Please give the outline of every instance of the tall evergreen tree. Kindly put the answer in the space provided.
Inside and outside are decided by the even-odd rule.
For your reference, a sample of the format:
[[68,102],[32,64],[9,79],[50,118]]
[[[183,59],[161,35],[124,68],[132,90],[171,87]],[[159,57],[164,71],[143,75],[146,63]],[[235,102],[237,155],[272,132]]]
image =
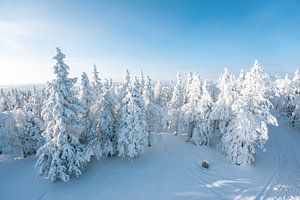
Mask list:
[[243,87],[236,101],[232,104],[232,109],[235,115],[229,124],[226,132],[223,136],[221,142],[221,146],[225,152],[229,160],[236,164],[251,164],[254,160],[255,149],[258,148],[264,149],[264,144],[268,139],[268,131],[267,124],[277,125],[276,119],[270,112],[272,105],[270,101],[265,97],[268,90],[267,83],[268,77],[256,60],[249,73],[246,73],[243,83]]
[[148,146],[151,146],[151,135],[158,131],[160,127],[161,123],[162,115],[162,109],[160,105],[155,101],[152,80],[147,76],[143,94],[145,105],[145,111],[147,127],[148,142]]
[[139,91],[139,85],[137,79],[132,86],[128,80],[127,84],[126,93],[121,105],[121,115],[119,125],[117,132],[117,146],[118,156],[124,158],[124,157],[133,158],[137,157],[145,151],[144,147],[146,140],[147,136],[146,131],[146,124],[144,110],[144,103]]
[[0,113],[0,150],[9,156],[16,157],[24,157],[35,154],[38,149],[44,142],[42,135],[41,135],[43,127],[42,121],[31,112],[27,112],[21,109],[16,109],[9,111]]
[[104,84],[104,91],[102,100],[101,104],[100,123],[100,131],[101,129],[100,139],[102,155],[105,156],[111,156],[115,154],[116,152],[116,107],[114,99],[114,95],[110,84],[108,80],[106,80]]
[[101,96],[102,90],[103,84],[102,86],[101,80],[99,76],[99,71],[98,73],[97,67],[95,64],[93,67],[92,85],[92,89],[97,97]]
[[140,85],[141,90],[140,91],[141,94],[143,95],[145,85],[145,81],[144,74],[142,70],[140,70],[140,75],[138,80]]
[[79,137],[81,136],[82,128],[79,117],[83,110],[82,106],[78,99],[76,98],[73,87],[77,80],[76,78],[68,78],[69,68],[64,62],[65,55],[61,52],[60,48],[56,48],[56,54],[54,57],[56,63],[54,67],[54,71],[56,78],[51,82],[50,95],[43,108],[42,115],[45,122],[45,130],[42,135],[45,137],[46,143],[39,149],[37,154],[38,158],[36,165],[39,168],[38,173],[39,176],[43,176],[52,181],[61,180],[65,182],[69,180],[71,175],[75,174],[77,177],[81,174],[86,161],[83,157],[82,152],[82,146],[79,142]]
[[190,98],[191,98],[192,94],[191,93],[193,81],[193,74],[191,71],[188,75],[187,82],[186,81],[185,96],[185,102],[183,103],[187,104],[188,103]]
[[177,76],[177,81],[175,86],[174,87],[172,96],[171,100],[168,104],[168,114],[167,118],[168,128],[172,130],[174,130],[176,135],[178,134],[181,128],[181,117],[182,115],[181,110],[182,105],[183,107],[184,100],[184,96],[180,74],[178,71]]
[[198,120],[199,121],[200,120],[201,112],[200,108],[201,100],[203,92],[202,89],[202,83],[199,75],[194,73],[191,84],[189,86],[189,94],[187,100],[186,98],[186,102],[182,108],[182,110],[184,117],[184,123],[186,127],[186,131],[188,134],[188,141],[192,139],[193,132]]
[[3,89],[1,87],[0,94],[0,112],[8,111],[9,109],[9,100]]
[[199,114],[198,119],[196,121],[195,126],[193,130],[191,141],[198,145],[208,145],[210,141],[210,138],[213,132],[213,124],[211,119],[210,116],[213,104],[213,100],[210,93],[209,94],[208,84],[206,80],[205,80],[203,85],[202,86],[202,94],[199,106]]
[[87,143],[91,140],[92,140],[95,133],[95,131],[93,125],[94,117],[91,109],[94,102],[94,98],[93,93],[88,76],[84,71],[82,74],[81,80],[80,91],[79,95],[81,103],[83,107],[84,112],[82,113],[81,117],[84,129],[81,136],[83,136],[79,139],[83,140],[82,143]]
[[220,91],[217,102],[214,105],[212,109],[211,116],[211,120],[215,120],[217,128],[220,130],[221,134],[224,134],[229,123],[232,118],[233,118],[232,105],[235,100],[237,96],[235,89],[234,80],[233,76],[227,71],[226,67],[224,72],[221,76],[218,81],[218,87]]
[[42,118],[41,114],[43,105],[45,98],[42,90],[37,90],[35,86],[32,94],[29,98],[28,101],[25,105],[25,109],[26,111],[30,111],[34,113],[34,115],[41,119],[43,119]]

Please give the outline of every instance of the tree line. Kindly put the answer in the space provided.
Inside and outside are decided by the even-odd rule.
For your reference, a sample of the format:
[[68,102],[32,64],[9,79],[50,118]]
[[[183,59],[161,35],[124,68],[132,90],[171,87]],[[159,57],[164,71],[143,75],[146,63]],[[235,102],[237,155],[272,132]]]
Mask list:
[[53,58],[56,62],[54,68],[55,78],[42,89],[30,91],[20,91],[16,89],[5,91],[1,88],[0,95],[0,154],[12,157],[25,157],[31,155],[37,155],[36,167],[39,175],[53,181],[61,180],[68,181],[72,175],[80,176],[85,167],[91,159],[100,159],[106,157],[116,157],[134,159],[142,155],[151,144],[154,135],[160,132],[167,131],[186,135],[186,140],[192,144],[199,145],[215,146],[227,157],[229,161],[237,165],[253,163],[257,149],[264,149],[264,145],[268,139],[268,124],[277,125],[276,118],[271,114],[271,110],[275,109],[290,122],[292,126],[299,128],[300,78],[300,72],[296,71],[293,79],[268,76],[257,60],[249,71],[240,73],[237,78],[226,69],[217,81],[202,80],[199,74],[195,72],[188,74],[187,80],[183,82],[178,72],[175,83],[158,81],[154,82],[149,76],[144,77],[143,71],[139,77],[132,78],[127,69],[123,83],[116,83],[109,79],[101,80],[96,66],[94,66],[91,80],[85,72],[82,73],[79,87],[76,86],[77,78],[69,78],[69,67],[64,61],[65,56],[58,47]]

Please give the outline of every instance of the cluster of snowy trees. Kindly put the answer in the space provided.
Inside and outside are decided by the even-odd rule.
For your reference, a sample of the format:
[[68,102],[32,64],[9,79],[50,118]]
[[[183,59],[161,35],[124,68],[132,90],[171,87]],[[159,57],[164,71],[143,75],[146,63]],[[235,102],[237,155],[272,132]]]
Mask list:
[[271,100],[274,106],[280,113],[280,114],[290,122],[290,124],[298,129],[300,129],[300,73],[298,69],[294,74],[294,76],[290,79],[287,74],[284,78],[276,77],[274,79],[274,85],[275,89],[272,94],[271,92],[272,97]]
[[188,140],[197,145],[213,145],[217,144],[223,151],[231,162],[238,164],[251,164],[254,160],[255,152],[257,148],[263,149],[264,145],[268,138],[268,133],[267,124],[277,125],[276,119],[270,112],[272,105],[268,98],[268,94],[272,83],[271,79],[264,71],[257,60],[249,72],[242,72],[237,79],[225,69],[225,71],[221,76],[218,81],[209,83],[206,80],[202,81],[198,73],[189,73],[184,91],[179,75],[177,78],[177,82],[175,86],[172,98],[168,105],[167,121],[169,128],[173,128],[176,133],[181,132],[185,132],[188,136]]
[[198,73],[189,73],[186,82],[182,81],[178,72],[176,83],[164,83],[159,81],[155,83],[141,72],[139,77],[131,78],[129,71],[126,71],[123,83],[115,83],[110,79],[101,80],[96,67],[94,65],[91,81],[86,73],[82,73],[79,88],[76,78],[69,78],[69,68],[64,61],[65,56],[58,47],[54,58],[56,62],[54,68],[55,78],[42,89],[25,92],[14,89],[10,91],[0,90],[0,153],[17,157],[24,157],[35,154],[38,158],[36,164],[38,175],[53,181],[59,180],[68,181],[71,176],[80,176],[85,167],[90,160],[116,156],[122,158],[135,159],[145,152],[146,148],[151,146],[153,134],[163,131],[171,131],[176,135],[185,133],[188,142],[198,145],[216,146],[225,154],[230,161],[236,164],[251,164],[254,160],[255,152],[259,149],[264,149],[264,145],[268,138],[268,124],[277,125],[276,119],[270,112],[273,106],[289,119],[293,126],[298,126],[300,122],[300,74],[298,70],[291,81],[287,76],[283,79],[276,77],[270,77],[256,60],[250,71],[243,72],[236,78],[226,69],[217,81],[211,81],[203,80]]

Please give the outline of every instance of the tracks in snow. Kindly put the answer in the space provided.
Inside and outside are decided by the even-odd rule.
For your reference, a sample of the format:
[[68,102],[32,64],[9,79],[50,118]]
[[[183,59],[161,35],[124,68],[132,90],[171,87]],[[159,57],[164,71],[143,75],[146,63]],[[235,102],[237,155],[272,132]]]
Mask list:
[[[281,128],[280,126],[276,128],[272,128],[270,132],[270,136],[274,141],[273,146],[268,148],[275,148],[275,166],[273,172],[264,186],[256,198],[260,200],[265,199],[272,199],[283,200],[287,199],[292,200],[300,200],[300,167],[299,163],[300,157],[300,136],[297,132],[296,134],[294,129],[290,128]],[[297,150],[298,154],[295,152]]]

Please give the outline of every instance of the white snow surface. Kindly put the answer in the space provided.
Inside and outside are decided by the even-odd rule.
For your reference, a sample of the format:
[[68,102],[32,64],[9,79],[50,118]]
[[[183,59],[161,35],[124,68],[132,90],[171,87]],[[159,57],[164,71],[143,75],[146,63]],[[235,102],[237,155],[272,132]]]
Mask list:
[[[181,199],[185,200],[192,199],[284,199],[300,200],[300,134],[283,120],[278,120],[279,127],[270,126],[269,140],[266,145],[267,152],[257,152],[256,159],[252,166],[239,166],[231,164],[218,150],[205,146],[199,147],[186,142],[186,136],[176,136],[166,133],[155,134],[152,147],[147,148],[147,152],[138,159],[132,161],[124,159],[114,158],[90,162],[80,178],[73,177],[68,183],[60,182],[52,183],[48,180],[36,177],[37,169],[34,168],[36,157],[30,157],[26,159],[10,160],[0,160],[0,199],[32,200],[39,199],[45,200],[60,199],[66,200],[71,199],[137,199],[141,200],[164,199]],[[202,168],[201,164],[205,159],[211,164],[209,169]]]

